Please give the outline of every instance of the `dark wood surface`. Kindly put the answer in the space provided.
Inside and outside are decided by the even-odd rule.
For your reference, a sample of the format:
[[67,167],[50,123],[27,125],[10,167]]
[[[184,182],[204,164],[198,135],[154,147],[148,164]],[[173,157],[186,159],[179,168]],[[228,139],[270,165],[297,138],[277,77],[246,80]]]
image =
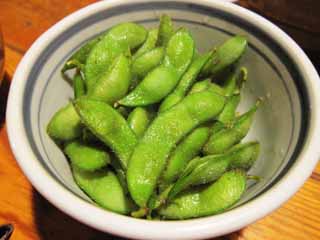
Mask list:
[[[17,165],[9,146],[4,118],[6,99],[11,79],[18,63],[26,51],[37,37],[60,19],[72,12],[95,1],[91,0],[63,1],[59,0],[0,0],[0,22],[2,26],[5,40],[5,78],[0,91],[0,120],[1,124],[0,135],[0,225],[6,223],[12,223],[15,229],[11,239],[18,240],[36,240],[40,239],[53,240],[67,240],[71,239],[86,240],[114,239],[114,237],[97,231],[74,220],[57,209],[35,191]],[[247,239],[257,240],[276,239],[286,240],[320,239],[320,164],[312,175],[296,195],[275,212],[257,222],[246,227],[239,231],[218,239],[242,240]],[[249,1],[241,1],[241,5],[249,7]],[[315,52],[309,50],[309,54],[318,56]]]

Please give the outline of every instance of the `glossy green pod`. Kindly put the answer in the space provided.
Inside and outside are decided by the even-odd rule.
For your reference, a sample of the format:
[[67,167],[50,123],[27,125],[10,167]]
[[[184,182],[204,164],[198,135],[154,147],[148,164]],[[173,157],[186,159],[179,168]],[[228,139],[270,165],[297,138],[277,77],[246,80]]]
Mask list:
[[[164,48],[163,47],[159,47],[151,50],[143,54],[134,60],[132,64],[132,73],[134,78],[137,78],[137,80],[141,79],[146,76],[148,72],[160,65],[162,61],[165,54]],[[136,83],[134,84],[130,84],[135,86],[138,84]]]
[[187,167],[185,172],[182,173],[182,175],[174,185],[168,195],[168,202],[172,199],[179,193],[187,188],[192,185],[199,185],[211,182],[221,176],[227,169],[230,163],[230,155],[211,155],[201,158],[193,159]]
[[227,127],[211,135],[208,141],[204,146],[203,151],[206,155],[211,154],[216,154],[221,153],[227,150],[234,145],[240,142],[247,134],[253,121],[254,115],[258,107],[258,103],[252,109],[240,116],[235,119],[233,124],[231,127]]
[[127,121],[130,127],[137,136],[139,138],[141,138],[142,137],[150,122],[150,118],[148,112],[145,108],[137,107],[129,114]]
[[107,103],[111,104],[124,97],[128,90],[130,84],[131,78],[131,73],[130,60],[122,54],[121,54],[113,61],[112,66],[109,70],[101,74],[95,85],[90,88],[87,95],[91,98],[103,101]]
[[211,215],[219,213],[231,207],[240,199],[246,188],[246,172],[239,170],[232,170],[222,175],[217,181],[205,187],[197,188],[181,193],[168,204],[161,208],[159,212],[161,216],[165,217],[167,219],[186,219]]
[[159,33],[158,35],[157,46],[166,46],[168,42],[174,33],[173,23],[172,23],[171,19],[168,15],[164,14],[160,17]]
[[230,150],[223,154],[211,155],[201,158],[196,158],[190,161],[186,168],[185,168],[177,182],[171,187],[169,192],[167,201],[169,201],[182,191],[191,186],[194,186],[209,183],[214,181],[222,175],[222,174],[229,169],[235,169],[239,168],[244,170],[248,170],[255,162],[258,158],[259,154],[260,144],[257,142],[247,142],[249,143],[239,144],[231,148]]
[[200,56],[194,60],[193,61],[190,66],[184,74],[176,87],[173,92],[166,97],[161,104],[159,110],[160,112],[168,109],[179,102],[185,95],[196,79],[202,68],[206,63],[209,59],[212,53],[211,52],[201,56]]
[[85,95],[86,91],[85,88],[85,84],[82,76],[80,71],[77,71],[73,79],[74,98],[76,99],[80,97]]
[[148,52],[156,47],[156,45],[158,37],[158,32],[159,32],[157,28],[149,31],[147,37],[145,41],[139,49],[135,52],[132,58],[133,58],[134,61],[136,59],[145,53]]
[[50,121],[47,127],[47,132],[50,137],[55,140],[60,141],[67,141],[72,140],[80,136],[82,132],[82,128],[81,124],[80,119],[71,102],[69,104],[62,108],[57,112],[54,115]]
[[110,157],[108,153],[103,149],[100,147],[83,143],[82,141],[76,140],[66,144],[65,148],[64,146],[64,151],[69,158],[72,164],[76,167],[84,171],[94,171],[106,166],[106,165],[110,163]]
[[201,74],[204,75],[215,75],[219,73],[236,62],[238,61],[245,51],[247,47],[247,41],[245,37],[241,36],[238,35],[231,38],[218,47],[213,55],[211,62],[211,63],[206,64],[206,65],[203,69]]
[[136,88],[125,97],[118,102],[121,105],[134,107],[135,106],[145,106],[159,102],[171,92],[177,84],[181,76],[189,65],[192,59],[194,50],[194,42],[190,34],[183,29],[172,36],[166,48],[166,53],[163,64],[153,70],[140,82]]
[[171,66],[175,68],[178,72],[179,76],[182,76],[186,70],[187,70],[193,59],[195,48],[195,43],[190,33],[190,32],[183,28],[182,28],[176,32],[170,39],[167,45],[166,46],[166,54],[164,60],[164,65],[167,66]]
[[79,48],[67,61],[64,65],[61,71],[64,73],[65,72],[68,70],[75,68],[83,68],[83,67],[90,52],[95,45],[101,40],[102,36],[98,36],[89,41]]
[[94,201],[103,208],[122,214],[127,214],[135,209],[134,203],[127,197],[117,177],[111,170],[105,169],[94,172],[83,171],[75,167],[72,167],[73,176],[78,186]]
[[203,146],[206,142],[209,136],[209,127],[202,126],[204,127],[199,127],[195,129],[179,143],[175,150],[172,153],[167,161],[167,165],[162,175],[161,180],[161,184],[167,185],[176,180],[185,167],[189,161],[199,154]]
[[225,124],[228,124],[232,122],[235,118],[236,110],[239,104],[241,99],[240,94],[236,94],[230,97],[229,97],[222,112],[219,115],[217,119],[219,121]]
[[124,53],[128,51],[128,49],[133,49],[137,47],[142,44],[145,40],[147,35],[147,31],[143,26],[133,23],[121,23],[111,28],[103,37],[93,48],[88,55],[84,69],[86,85],[88,90],[90,90],[102,73],[106,72],[110,67],[113,61],[119,54]]
[[234,153],[236,153],[231,156],[231,159],[229,168],[235,168],[233,169],[239,168],[243,169],[248,170],[251,168],[258,158],[259,156],[260,150],[260,146],[259,142],[255,141],[251,141],[253,142],[241,143],[236,145],[230,149],[230,152]]
[[223,88],[219,85],[210,81],[212,80],[208,78],[201,81],[195,83],[192,87],[188,94],[192,94],[198,92],[205,91],[203,90],[208,90],[213,92],[224,96],[225,94],[225,92]]
[[179,76],[175,68],[171,67],[163,66],[163,65],[156,68],[149,73],[138,85],[135,89],[126,96],[117,102],[121,105],[131,107],[142,106],[146,106],[158,102],[168,94],[176,85],[179,79]]
[[74,106],[80,117],[84,125],[98,138],[109,147],[110,147],[117,156],[123,169],[126,169],[131,154],[137,143],[137,139],[134,133],[128,125],[126,121],[116,110],[106,103],[86,98],[80,98],[74,102]]
[[132,197],[137,204],[141,207],[145,207],[150,197],[153,192],[161,173],[165,167],[166,160],[174,146],[187,134],[194,128],[203,123],[216,117],[221,111],[225,103],[224,97],[213,93],[204,91],[199,93],[190,95],[185,98],[178,104],[166,111],[160,114],[155,118],[134,150],[130,159],[128,167],[127,176],[128,187]]

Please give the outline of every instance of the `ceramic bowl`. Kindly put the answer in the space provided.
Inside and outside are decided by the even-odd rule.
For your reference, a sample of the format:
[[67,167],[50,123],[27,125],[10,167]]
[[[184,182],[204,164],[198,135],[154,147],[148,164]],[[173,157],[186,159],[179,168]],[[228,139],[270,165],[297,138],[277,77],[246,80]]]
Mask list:
[[[35,42],[26,54],[17,69],[11,86],[7,111],[7,126],[11,146],[17,160],[23,171],[36,189],[53,204],[63,211],[81,222],[100,230],[125,237],[140,239],[195,239],[213,237],[237,230],[261,218],[274,210],[291,197],[302,185],[311,173],[319,157],[320,115],[320,80],[313,66],[304,53],[290,37],[270,22],[258,15],[233,4],[210,0],[151,1],[143,0],[134,1],[116,0],[107,0],[91,5],[67,17],[52,27]],[[65,60],[83,44],[117,23],[128,21],[133,21],[148,27],[157,27],[159,15],[166,12],[173,18],[175,25],[187,27],[192,33],[201,52],[207,50],[236,34],[244,35],[248,38],[249,44],[247,52],[241,61],[241,65],[248,67],[249,76],[243,92],[241,105],[239,111],[245,111],[260,97],[264,97],[265,101],[257,113],[253,126],[246,140],[256,139],[261,142],[261,156],[249,173],[261,176],[263,180],[256,184],[250,184],[246,193],[235,207],[218,215],[183,221],[151,221],[136,219],[104,210],[92,203],[74,183],[67,160],[46,133],[46,125],[55,112],[67,103],[72,96],[72,89],[68,83],[61,78],[60,71]]]

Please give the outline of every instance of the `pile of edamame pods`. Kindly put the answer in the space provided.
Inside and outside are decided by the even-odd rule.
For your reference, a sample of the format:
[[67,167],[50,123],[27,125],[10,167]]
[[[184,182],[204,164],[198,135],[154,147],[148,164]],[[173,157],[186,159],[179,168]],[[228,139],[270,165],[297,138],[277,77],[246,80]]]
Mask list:
[[185,28],[176,28],[168,15],[162,15],[158,28],[148,30],[136,23],[122,23],[114,26],[106,32],[88,42],[73,54],[64,65],[62,71],[63,75],[72,75],[74,94],[74,99],[54,115],[47,127],[47,132],[67,156],[76,183],[95,203],[103,208],[122,214],[149,219],[186,219],[217,214],[233,206],[245,192],[248,179],[253,178],[246,173],[257,159],[259,154],[259,143],[255,141],[240,143],[248,133],[259,102],[242,115],[236,112],[240,99],[240,92],[247,78],[247,70],[239,65],[239,60],[246,50],[247,40],[241,36],[234,36],[222,44],[205,53],[199,53],[191,33]]

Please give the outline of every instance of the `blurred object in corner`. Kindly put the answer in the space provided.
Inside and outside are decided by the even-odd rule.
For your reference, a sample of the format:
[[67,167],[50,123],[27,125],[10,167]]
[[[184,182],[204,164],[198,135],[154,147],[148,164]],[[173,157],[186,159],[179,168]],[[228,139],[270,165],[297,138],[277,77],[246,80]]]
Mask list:
[[0,240],[9,240],[13,232],[14,228],[12,224],[8,224],[4,225],[1,225],[0,228]]
[[320,17],[319,13],[320,9],[320,0],[239,0],[237,3],[242,6],[250,9],[266,17],[276,24],[291,36],[306,52],[315,65],[320,74]]
[[0,85],[1,85],[4,73],[4,43],[2,34],[1,25],[0,28]]
[[282,28],[290,35],[304,48],[312,50],[320,50],[320,17],[319,13],[320,7],[320,0],[251,0],[241,0],[240,4],[245,6],[267,17],[272,21],[279,25]]

